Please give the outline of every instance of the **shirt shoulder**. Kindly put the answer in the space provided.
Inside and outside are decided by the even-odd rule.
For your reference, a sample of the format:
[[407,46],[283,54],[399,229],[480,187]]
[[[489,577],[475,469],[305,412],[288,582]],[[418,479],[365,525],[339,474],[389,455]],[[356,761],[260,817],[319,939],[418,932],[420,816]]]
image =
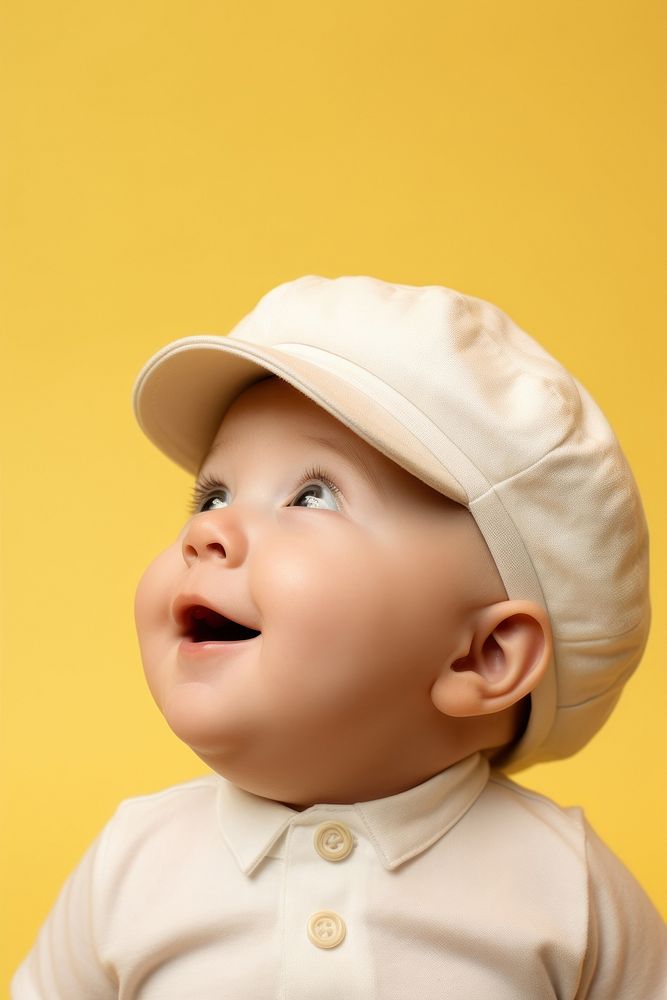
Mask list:
[[667,996],[667,928],[661,916],[639,883],[616,855],[599,837],[580,807],[563,808],[545,796],[524,787],[494,771],[485,791],[480,820],[488,824],[493,815],[494,832],[514,835],[516,847],[514,854],[515,868],[528,883],[539,887],[540,906],[559,916],[563,927],[571,929],[574,923],[580,941],[581,955],[576,998],[596,998],[622,997],[628,1000],[656,1000]]
[[492,815],[495,823],[512,830],[521,843],[524,856],[533,849],[543,859],[553,852],[563,864],[568,861],[582,870],[586,869],[586,843],[589,826],[583,810],[578,806],[562,807],[545,795],[522,786],[500,772],[492,771],[480,802],[480,812]]
[[150,793],[131,797],[120,802],[101,833],[98,864],[104,866],[110,862],[115,854],[141,851],[143,845],[161,843],[164,847],[169,843],[181,850],[185,844],[200,835],[210,835],[211,831],[217,831],[217,804],[220,779],[217,775],[207,775]]
[[156,813],[162,815],[176,813],[183,809],[189,809],[216,799],[221,779],[217,774],[208,774],[184,782],[151,792],[126,798],[119,803],[112,818],[123,816],[139,818],[146,817]]

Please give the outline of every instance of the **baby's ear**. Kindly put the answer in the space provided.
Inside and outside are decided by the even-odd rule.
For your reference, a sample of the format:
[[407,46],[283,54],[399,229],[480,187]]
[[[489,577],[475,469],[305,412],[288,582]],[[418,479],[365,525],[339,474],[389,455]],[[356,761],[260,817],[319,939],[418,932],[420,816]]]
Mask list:
[[433,704],[444,714],[454,717],[468,717],[492,714],[510,707],[532,691],[544,676],[552,655],[553,641],[547,612],[535,601],[504,601],[479,610],[473,636],[466,654],[444,665],[431,691]]

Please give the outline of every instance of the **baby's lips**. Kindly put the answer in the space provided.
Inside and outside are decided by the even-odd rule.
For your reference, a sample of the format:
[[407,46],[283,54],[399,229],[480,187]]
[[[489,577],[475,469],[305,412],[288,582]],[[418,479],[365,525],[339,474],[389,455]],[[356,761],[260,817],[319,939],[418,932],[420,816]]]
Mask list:
[[[181,593],[174,601],[171,610],[173,619],[184,636],[188,635],[191,631],[194,617],[205,617],[205,610],[211,611],[229,621],[255,631],[260,631],[255,624],[250,623],[243,614],[238,615],[235,611],[228,607],[223,608],[200,593],[192,592]],[[197,609],[202,609],[201,613],[197,615]]]

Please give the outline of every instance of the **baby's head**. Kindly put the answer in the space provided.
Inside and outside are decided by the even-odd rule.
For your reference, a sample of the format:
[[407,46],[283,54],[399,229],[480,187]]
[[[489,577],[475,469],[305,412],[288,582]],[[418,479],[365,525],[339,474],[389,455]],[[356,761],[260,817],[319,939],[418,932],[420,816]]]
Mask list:
[[198,478],[193,514],[177,539],[146,571],[137,593],[137,622],[144,664],[152,693],[173,730],[215,769],[251,792],[300,805],[316,801],[357,801],[400,792],[477,750],[498,754],[511,767],[569,754],[581,747],[604,721],[643,650],[648,628],[646,529],[634,482],[607,423],[581,386],[494,306],[440,287],[408,288],[361,277],[332,280],[309,277],[275,288],[228,337],[192,337],[168,346],[145,365],[136,385],[136,412],[149,438]]

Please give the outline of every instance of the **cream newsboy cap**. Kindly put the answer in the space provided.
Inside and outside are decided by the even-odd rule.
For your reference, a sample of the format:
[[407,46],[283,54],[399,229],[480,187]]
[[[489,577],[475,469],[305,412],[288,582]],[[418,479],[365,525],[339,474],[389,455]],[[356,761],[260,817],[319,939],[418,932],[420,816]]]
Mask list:
[[309,275],[276,287],[227,335],[189,336],[167,345],[145,364],[134,386],[134,409],[141,428],[157,447],[188,471],[196,473],[229,405],[246,387],[272,373],[283,378],[400,466],[471,511],[493,556],[510,598],[538,601],[550,615],[555,641],[554,662],[533,695],[528,727],[504,764],[510,770],[575,753],[603,725],[642,654],[649,630],[648,535],[641,501],[631,472],[608,422],[583,386],[500,309],[480,299],[438,286],[410,287],[358,275],[330,279]]

